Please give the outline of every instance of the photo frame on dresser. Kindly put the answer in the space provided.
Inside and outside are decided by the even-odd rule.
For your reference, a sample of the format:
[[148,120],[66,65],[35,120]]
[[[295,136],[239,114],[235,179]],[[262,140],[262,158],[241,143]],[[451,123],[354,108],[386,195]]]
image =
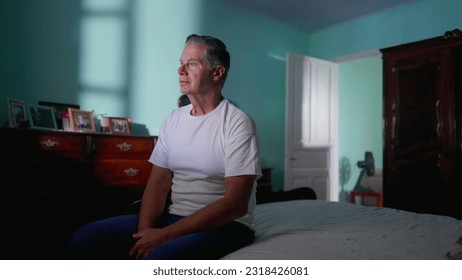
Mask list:
[[28,117],[27,107],[27,103],[21,100],[9,98],[7,100],[8,104],[8,108],[9,126],[12,127],[27,127],[29,126]]
[[109,117],[108,120],[108,131],[111,135],[112,134],[131,135],[131,118],[113,117]]
[[71,131],[82,132],[96,132],[96,129],[93,117],[93,113],[90,111],[81,110],[74,108],[68,108],[68,113],[70,122],[69,126],[69,130]]
[[[39,101],[38,104],[44,106],[48,106],[53,108],[57,124],[58,129],[61,129],[68,130],[69,125],[68,108],[71,108],[80,109],[80,106],[76,104],[59,103],[55,102],[43,101]],[[67,122],[65,126],[64,122]],[[64,129],[65,127],[66,126],[66,129]]]
[[57,126],[55,117],[54,112],[52,107],[32,104],[28,104],[29,120],[29,124],[31,128],[42,129],[47,129],[56,130]]

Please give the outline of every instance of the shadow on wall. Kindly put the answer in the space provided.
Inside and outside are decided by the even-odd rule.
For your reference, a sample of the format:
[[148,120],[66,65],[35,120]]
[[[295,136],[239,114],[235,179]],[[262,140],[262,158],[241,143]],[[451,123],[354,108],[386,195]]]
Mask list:
[[347,157],[341,157],[339,163],[339,181],[340,185],[339,200],[340,202],[344,202],[348,201],[348,192],[344,190],[345,185],[349,182],[351,175],[351,162],[349,158]]

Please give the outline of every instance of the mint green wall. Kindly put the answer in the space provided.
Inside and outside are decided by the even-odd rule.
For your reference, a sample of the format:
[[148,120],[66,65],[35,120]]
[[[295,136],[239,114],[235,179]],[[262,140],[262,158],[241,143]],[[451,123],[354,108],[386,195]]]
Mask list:
[[457,28],[462,29],[462,16],[459,14],[462,9],[462,1],[458,0],[417,0],[417,1],[404,5],[389,9],[383,12],[351,21],[347,23],[317,32],[310,35],[310,55],[324,59],[333,60],[337,58],[353,54],[361,53],[386,47],[420,40],[442,35],[447,31]]
[[67,103],[75,103],[77,99],[78,84],[77,80],[78,70],[77,66],[78,56],[77,48],[78,28],[77,24],[79,19],[80,9],[79,1],[3,0],[0,4],[0,119],[0,126],[7,122],[7,97],[17,98],[28,102],[35,103],[39,100],[61,100]]
[[351,163],[351,171],[350,178],[343,187],[342,191],[350,191],[355,185],[358,177],[361,170],[357,166],[357,162],[364,159],[364,155],[366,151],[371,151],[374,156],[376,169],[382,169],[382,116],[382,62],[379,56],[369,57],[345,62],[340,65],[339,76],[339,86],[340,90],[339,99],[339,153],[340,157],[345,157]]

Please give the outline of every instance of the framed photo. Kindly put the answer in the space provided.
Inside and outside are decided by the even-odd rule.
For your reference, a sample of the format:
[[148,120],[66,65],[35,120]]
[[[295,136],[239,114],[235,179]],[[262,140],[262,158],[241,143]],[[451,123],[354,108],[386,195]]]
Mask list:
[[28,104],[29,118],[29,123],[31,128],[44,129],[57,129],[57,126],[55,117],[54,112],[52,107],[45,106],[32,104]]
[[131,119],[129,118],[110,117],[108,118],[109,122],[108,123],[109,127],[108,131],[112,134],[116,134],[131,135]]
[[28,127],[29,125],[28,121],[27,104],[24,102],[20,100],[8,98],[9,122],[9,126],[12,127]]
[[86,111],[73,108],[68,108],[69,120],[70,120],[69,129],[70,131],[85,132],[96,132],[96,129],[94,121],[92,112],[90,111]]
[[[53,108],[57,124],[58,129],[64,129],[63,125],[64,127],[63,121],[67,122],[67,127],[69,127],[68,121],[69,123],[68,114],[68,108],[71,108],[80,109],[80,106],[75,104],[58,103],[54,102],[43,101],[39,101],[38,103],[39,105],[48,106]],[[65,120],[62,119],[64,118]]]

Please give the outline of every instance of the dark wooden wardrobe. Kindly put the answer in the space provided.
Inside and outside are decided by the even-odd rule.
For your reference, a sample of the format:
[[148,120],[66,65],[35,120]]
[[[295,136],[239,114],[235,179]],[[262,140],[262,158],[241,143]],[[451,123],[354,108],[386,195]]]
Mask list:
[[462,65],[462,32],[455,30],[438,37],[383,49],[384,97],[384,179],[383,192],[384,206],[422,213],[447,215],[462,219]]

